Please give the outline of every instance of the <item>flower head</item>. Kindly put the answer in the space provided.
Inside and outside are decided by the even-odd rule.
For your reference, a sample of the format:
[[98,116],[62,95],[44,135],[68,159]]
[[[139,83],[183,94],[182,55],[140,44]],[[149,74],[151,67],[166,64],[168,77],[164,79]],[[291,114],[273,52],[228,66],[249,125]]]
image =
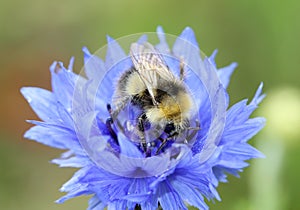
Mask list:
[[[219,182],[225,182],[228,174],[238,175],[241,170],[248,165],[245,161],[254,158],[263,157],[261,153],[247,143],[264,125],[264,119],[259,117],[250,119],[251,114],[263,98],[261,84],[250,104],[244,100],[228,108],[229,98],[226,90],[232,73],[236,67],[235,63],[218,70],[214,60],[216,50],[210,58],[202,55],[191,27],[185,29],[170,48],[167,41],[168,37],[159,26],[157,30],[158,44],[148,44],[146,35],[139,38],[134,46],[142,46],[149,45],[150,51],[140,57],[133,52],[126,54],[118,42],[109,37],[104,60],[90,53],[87,48],[83,48],[84,58],[84,72],[86,76],[75,74],[72,70],[74,58],[66,69],[61,62],[54,62],[50,68],[52,76],[52,91],[34,87],[23,87],[21,92],[42,121],[28,121],[36,125],[25,133],[25,137],[55,148],[67,150],[60,158],[52,161],[62,167],[75,167],[80,168],[74,175],[60,190],[68,193],[56,202],[60,203],[71,198],[82,195],[93,195],[89,203],[89,210],[107,209],[157,209],[158,205],[165,209],[187,209],[186,204],[202,209],[209,209],[204,200],[220,199],[216,189]],[[137,95],[142,93],[128,94],[130,88],[136,89],[139,84],[145,85],[144,96],[148,101],[143,102]],[[183,117],[184,107],[189,102],[178,102],[180,93],[192,99],[188,114]],[[179,111],[181,118],[172,118],[174,104],[180,104]],[[151,65],[155,67],[153,72],[144,76],[140,69],[152,70]],[[160,119],[149,109],[156,109],[162,113]],[[166,82],[171,76],[175,82],[168,86]],[[134,74],[139,75],[136,80],[129,82],[128,77],[132,78]],[[163,106],[163,98],[169,96],[167,105]],[[124,91],[119,94],[115,94],[119,86]],[[159,90],[155,82],[163,84]],[[178,91],[172,95],[175,84]],[[165,77],[160,71],[164,71],[169,76]],[[121,106],[117,101],[122,101]]]

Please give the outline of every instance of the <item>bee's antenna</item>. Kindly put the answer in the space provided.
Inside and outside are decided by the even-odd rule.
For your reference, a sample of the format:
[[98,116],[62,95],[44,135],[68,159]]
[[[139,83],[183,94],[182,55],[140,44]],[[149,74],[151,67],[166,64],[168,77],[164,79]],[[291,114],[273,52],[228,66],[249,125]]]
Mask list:
[[181,59],[180,57],[180,81],[183,81],[184,80],[186,75],[185,68],[185,64],[182,57]]

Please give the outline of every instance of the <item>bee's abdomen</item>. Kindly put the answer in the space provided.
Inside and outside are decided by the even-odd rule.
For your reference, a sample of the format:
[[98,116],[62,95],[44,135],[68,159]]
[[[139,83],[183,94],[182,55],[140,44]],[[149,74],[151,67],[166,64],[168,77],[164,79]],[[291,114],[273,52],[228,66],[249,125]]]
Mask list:
[[124,73],[122,75],[119,79],[118,84],[118,89],[122,91],[126,90],[127,85],[128,81],[128,80],[134,71],[132,70],[134,69],[130,69],[128,70]]

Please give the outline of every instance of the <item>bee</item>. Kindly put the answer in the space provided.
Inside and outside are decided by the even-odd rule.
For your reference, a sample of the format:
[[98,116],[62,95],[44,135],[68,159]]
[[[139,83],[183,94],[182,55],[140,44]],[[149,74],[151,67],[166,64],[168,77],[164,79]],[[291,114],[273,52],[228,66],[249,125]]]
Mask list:
[[180,77],[178,77],[171,71],[158,51],[149,43],[139,44],[134,42],[130,48],[130,56],[133,63],[133,66],[122,74],[117,82],[115,91],[112,99],[112,103],[115,109],[113,111],[109,104],[107,108],[111,115],[107,123],[110,133],[117,143],[117,137],[111,126],[114,121],[122,109],[127,105],[133,106],[141,110],[136,120],[137,124],[134,130],[139,138],[141,147],[146,153],[147,149],[147,140],[145,134],[147,127],[150,127],[157,131],[160,127],[166,135],[164,138],[159,136],[161,143],[156,152],[157,155],[166,145],[169,140],[174,140],[185,130],[189,127],[189,122],[193,109],[193,102],[192,97],[187,88],[184,82],[184,72],[183,65],[180,65]]

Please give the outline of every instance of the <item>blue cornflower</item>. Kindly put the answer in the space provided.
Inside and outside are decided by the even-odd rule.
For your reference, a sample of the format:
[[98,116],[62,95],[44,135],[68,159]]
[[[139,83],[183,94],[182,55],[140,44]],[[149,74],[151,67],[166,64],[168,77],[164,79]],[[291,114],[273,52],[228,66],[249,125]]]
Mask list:
[[[164,209],[187,209],[186,204],[202,209],[209,209],[204,199],[211,200],[220,198],[216,190],[219,182],[226,182],[227,173],[237,176],[248,165],[247,160],[264,156],[246,142],[264,127],[265,120],[261,117],[249,118],[251,114],[257,107],[264,97],[261,84],[250,103],[244,100],[228,108],[229,98],[226,89],[229,83],[230,77],[236,67],[236,62],[218,70],[214,60],[216,51],[209,57],[205,57],[201,53],[193,31],[187,27],[175,41],[171,50],[166,40],[166,35],[160,26],[157,31],[159,42],[155,47],[161,54],[166,64],[176,76],[180,71],[183,61],[186,74],[184,81],[193,96],[196,114],[191,120],[190,124],[198,128],[185,131],[185,135],[190,141],[169,141],[159,154],[154,153],[161,143],[154,138],[147,146],[151,152],[147,154],[141,146],[128,135],[128,123],[135,117],[135,110],[125,107],[123,113],[118,116],[120,122],[112,122],[107,104],[111,103],[116,81],[122,73],[133,67],[131,57],[127,55],[116,41],[109,37],[105,61],[89,52],[87,48],[83,48],[85,77],[72,72],[74,59],[71,59],[69,66],[65,68],[61,62],[54,62],[50,68],[52,79],[52,91],[34,87],[25,87],[20,90],[34,111],[42,121],[28,121],[36,125],[25,132],[25,137],[55,148],[67,150],[60,158],[52,161],[62,167],[73,167],[80,168],[69,181],[62,186],[61,191],[68,193],[56,202],[61,203],[68,199],[82,195],[93,195],[89,202],[88,210],[109,209],[157,209],[159,205]],[[136,42],[141,43],[146,42],[147,37],[143,36]]]

